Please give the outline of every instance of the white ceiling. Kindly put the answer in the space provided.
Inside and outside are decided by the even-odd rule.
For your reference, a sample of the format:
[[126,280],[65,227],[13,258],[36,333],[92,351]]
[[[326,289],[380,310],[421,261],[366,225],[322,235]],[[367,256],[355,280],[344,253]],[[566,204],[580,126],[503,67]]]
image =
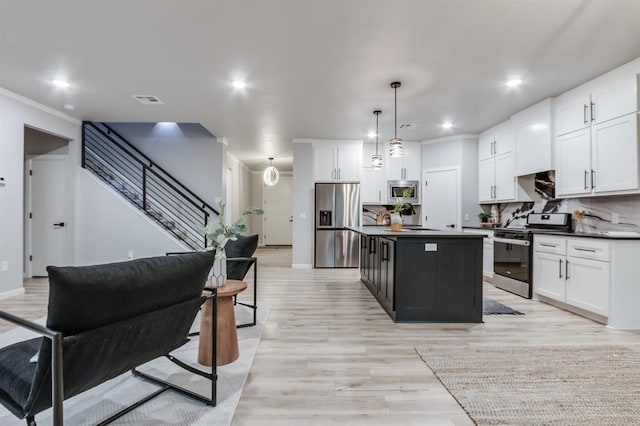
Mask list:
[[[268,155],[290,161],[293,137],[361,139],[375,127],[374,109],[381,108],[381,139],[387,139],[393,135],[393,91],[388,84],[396,79],[403,83],[398,92],[398,122],[418,124],[415,129],[398,132],[404,140],[423,140],[451,134],[479,132],[531,104],[564,91],[628,61],[640,56],[640,0],[181,0],[80,0],[28,1],[0,0],[0,86],[85,120],[124,122],[172,121],[201,123],[216,136],[225,138],[231,153],[251,166],[264,167]],[[142,106],[131,97],[138,94],[158,96],[165,104],[160,106]],[[506,90],[504,81],[516,75],[524,80],[521,88]],[[54,88],[50,83],[53,78],[67,78],[73,85],[68,89]],[[245,78],[249,87],[242,91],[230,87],[234,78]],[[445,118],[454,122],[454,129],[445,132],[439,126]],[[63,110],[63,104],[74,104],[74,111]]]

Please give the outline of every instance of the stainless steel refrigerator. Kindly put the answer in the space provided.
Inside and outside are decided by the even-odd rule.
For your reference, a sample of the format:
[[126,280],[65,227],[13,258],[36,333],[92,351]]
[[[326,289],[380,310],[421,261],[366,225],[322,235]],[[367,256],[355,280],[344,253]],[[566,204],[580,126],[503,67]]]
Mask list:
[[359,183],[315,183],[315,252],[314,267],[319,268],[357,268],[359,263],[359,235],[345,228],[359,226],[360,211],[359,202]]

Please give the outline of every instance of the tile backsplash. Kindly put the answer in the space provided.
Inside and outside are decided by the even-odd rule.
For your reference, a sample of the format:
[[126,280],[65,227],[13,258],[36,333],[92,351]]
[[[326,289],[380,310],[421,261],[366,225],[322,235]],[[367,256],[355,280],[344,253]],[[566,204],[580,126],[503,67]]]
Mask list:
[[583,232],[619,231],[640,231],[640,195],[632,195],[580,198],[567,199],[545,200],[534,202],[500,204],[500,220],[503,227],[519,227],[525,225],[527,215],[532,212],[541,213],[573,213],[577,211],[584,211]]

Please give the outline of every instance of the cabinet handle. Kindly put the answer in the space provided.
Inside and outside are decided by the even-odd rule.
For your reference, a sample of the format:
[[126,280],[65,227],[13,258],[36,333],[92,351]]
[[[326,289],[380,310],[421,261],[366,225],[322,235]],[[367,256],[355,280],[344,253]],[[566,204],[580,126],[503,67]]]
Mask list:
[[338,170],[338,180],[342,179],[341,178],[341,170],[340,168],[336,169]]
[[375,254],[376,252],[376,248],[375,239],[370,237],[369,240],[369,253],[371,254]]
[[590,103],[590,108],[591,120],[592,122],[595,121],[595,103],[593,102]]
[[595,181],[595,170],[592,169],[591,172],[591,189],[595,189],[596,186]]
[[571,263],[567,260],[565,264],[565,279],[569,279],[570,277],[568,271],[569,263]]
[[563,277],[562,272],[562,268],[563,260],[561,259],[559,259],[559,278],[562,279]]
[[584,172],[584,189],[586,190],[588,189],[587,180],[588,171],[586,169]]
[[383,241],[381,245],[382,251],[382,255],[381,260],[383,261],[387,261],[389,260],[388,255],[388,243],[384,242]]
[[584,124],[587,124],[588,120],[587,119],[587,108],[588,108],[587,104],[584,104],[583,112],[583,116]]
[[556,248],[558,246],[554,244],[543,243],[539,243],[540,246]]
[[575,247],[574,250],[579,251],[595,253],[596,251],[596,249],[589,249],[585,248]]

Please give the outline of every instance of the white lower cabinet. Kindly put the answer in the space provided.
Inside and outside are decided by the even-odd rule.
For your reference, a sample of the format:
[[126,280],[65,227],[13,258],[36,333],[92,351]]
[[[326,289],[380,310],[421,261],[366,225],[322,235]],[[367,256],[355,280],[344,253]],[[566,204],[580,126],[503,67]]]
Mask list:
[[611,274],[610,261],[610,241],[585,238],[572,238],[542,235],[535,235],[534,240],[534,274],[533,279],[534,293],[607,318],[610,313]]
[[494,275],[494,245],[493,238],[494,230],[488,230],[469,228],[464,228],[462,232],[473,234],[484,235],[485,237],[483,240],[483,276],[487,278],[492,279]]
[[565,301],[565,291],[566,287],[564,275],[565,261],[565,257],[561,255],[539,252],[534,252],[534,291],[538,294],[557,300]]
[[597,314],[608,317],[609,313],[610,273],[610,263],[573,257],[567,257],[568,266],[567,269],[568,274],[566,292],[566,303]]

